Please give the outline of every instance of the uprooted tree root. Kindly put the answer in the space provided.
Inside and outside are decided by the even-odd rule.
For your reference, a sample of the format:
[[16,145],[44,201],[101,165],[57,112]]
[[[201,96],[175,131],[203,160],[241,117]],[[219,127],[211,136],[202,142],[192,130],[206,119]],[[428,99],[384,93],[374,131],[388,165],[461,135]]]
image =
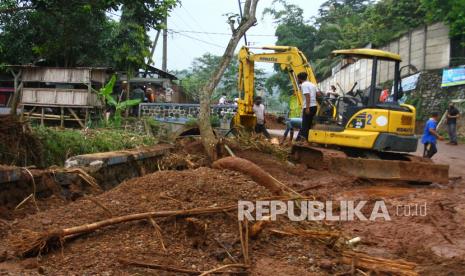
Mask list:
[[0,118],[0,139],[4,147],[0,145],[0,163],[21,166],[35,165],[41,167],[44,165],[43,147],[40,141],[33,133],[28,123],[26,122],[22,122],[15,116],[5,115],[7,116],[2,115]]
[[238,148],[242,150],[255,150],[263,153],[267,153],[278,158],[279,159],[284,161],[288,159],[290,152],[287,148],[274,144],[267,140],[261,135],[250,133],[244,130],[239,130],[234,138],[229,138],[225,139],[225,143],[232,146],[230,147]]
[[249,176],[257,183],[262,186],[269,190],[272,194],[277,195],[287,195],[291,194],[295,195],[300,196],[299,194],[291,189],[287,186],[276,179],[266,172],[256,164],[248,160],[242,158],[236,157],[226,157],[215,161],[212,165],[212,167],[218,169],[227,169],[240,172]]
[[62,246],[64,242],[67,238],[74,237],[81,234],[89,233],[106,226],[118,224],[124,222],[161,217],[170,217],[189,216],[233,211],[237,209],[236,205],[207,208],[199,208],[187,210],[167,211],[160,211],[132,214],[108,219],[88,224],[62,229],[58,229],[41,233],[28,230],[22,230],[16,235],[10,236],[10,245],[18,256],[23,257],[35,256],[41,254],[46,253],[58,247]]

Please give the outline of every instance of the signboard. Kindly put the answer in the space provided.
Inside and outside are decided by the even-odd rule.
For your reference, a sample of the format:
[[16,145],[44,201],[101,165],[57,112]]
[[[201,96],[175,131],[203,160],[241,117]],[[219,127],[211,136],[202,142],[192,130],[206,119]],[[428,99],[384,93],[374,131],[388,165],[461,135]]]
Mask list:
[[465,67],[459,67],[455,68],[443,69],[442,82],[441,87],[445,87],[461,85],[465,84]]
[[[406,100],[409,93],[404,93],[410,91],[415,89],[420,75],[421,74],[420,72],[415,74],[401,79],[402,92],[403,91],[404,92],[403,97],[399,99],[398,98],[399,103],[404,104]],[[390,96],[388,101],[392,101],[392,99],[394,92],[394,84],[391,89],[391,96]]]
[[412,75],[402,79],[402,89],[405,93],[407,91],[414,90],[415,89],[420,75],[420,73],[419,73]]

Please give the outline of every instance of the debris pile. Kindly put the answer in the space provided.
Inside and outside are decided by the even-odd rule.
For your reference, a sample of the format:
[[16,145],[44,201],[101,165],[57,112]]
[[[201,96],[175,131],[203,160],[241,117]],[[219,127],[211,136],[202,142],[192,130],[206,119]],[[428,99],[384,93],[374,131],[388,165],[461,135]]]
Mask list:
[[[252,275],[338,275],[381,273],[392,275],[434,274],[443,271],[455,273],[463,270],[461,257],[446,259],[427,249],[460,250],[464,227],[460,199],[465,194],[462,188],[456,189],[454,195],[429,187],[399,187],[407,184],[366,181],[307,168],[301,165],[283,161],[274,154],[259,152],[253,148],[245,149],[235,145],[231,145],[236,156],[219,160],[209,168],[201,166],[203,156],[198,143],[186,143],[178,152],[162,160],[158,172],[129,180],[110,190],[95,196],[82,197],[71,203],[63,204],[31,214],[22,219],[0,222],[0,257],[0,270],[13,274],[147,274],[152,273],[165,275],[225,273],[235,274],[248,272]],[[239,200],[257,201],[272,199],[297,202],[303,199],[323,201],[348,199],[355,200],[367,200],[371,205],[377,200],[384,200],[390,210],[397,205],[425,201],[432,206],[427,210],[435,219],[434,224],[427,218],[392,217],[392,221],[291,221],[285,216],[279,216],[276,222],[267,217],[260,221],[238,221],[237,204]],[[184,170],[163,170],[168,168]]]
[[41,144],[37,137],[33,135],[32,131],[30,128],[29,124],[20,121],[17,117],[9,115],[2,115],[0,118],[0,164],[4,164],[20,166],[27,166],[31,165],[42,166],[44,163],[42,148]]

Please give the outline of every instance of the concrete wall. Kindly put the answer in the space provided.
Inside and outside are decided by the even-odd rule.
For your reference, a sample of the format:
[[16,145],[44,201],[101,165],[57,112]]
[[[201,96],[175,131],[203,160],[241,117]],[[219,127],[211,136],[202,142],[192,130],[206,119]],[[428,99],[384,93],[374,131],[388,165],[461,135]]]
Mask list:
[[[401,67],[408,64],[414,65],[419,70],[426,70],[437,69],[449,66],[450,56],[450,40],[448,36],[449,28],[444,23],[440,22],[427,26],[423,26],[409,32],[397,39],[380,48],[380,49],[400,54],[402,58]],[[371,82],[371,74],[372,62],[368,60],[360,60],[352,64],[335,73],[330,77],[319,82],[320,89],[328,92],[330,85],[338,83],[347,92],[355,82],[358,82],[356,89],[365,89],[369,87]],[[393,79],[394,73],[394,63],[390,63],[382,61],[378,63],[378,74],[377,79],[379,84]],[[407,69],[402,71],[403,76],[410,74]]]

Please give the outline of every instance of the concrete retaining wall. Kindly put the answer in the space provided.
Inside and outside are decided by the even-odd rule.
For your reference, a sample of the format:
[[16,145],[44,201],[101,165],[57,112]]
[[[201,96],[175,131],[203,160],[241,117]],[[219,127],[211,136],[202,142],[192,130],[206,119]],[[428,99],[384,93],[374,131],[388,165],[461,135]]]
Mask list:
[[[400,38],[395,40],[380,48],[380,49],[400,54],[402,59],[401,67],[409,64],[414,65],[419,71],[426,70],[437,69],[449,66],[450,56],[450,40],[448,36],[449,28],[444,23],[440,22],[427,26],[420,27],[409,32]],[[320,81],[319,86],[322,91],[329,91],[330,85],[339,83],[342,88],[347,92],[355,82],[358,82],[356,89],[365,89],[369,87],[371,82],[371,74],[372,62],[367,60],[360,60],[336,72],[330,77]],[[378,75],[377,79],[378,85],[392,79],[394,75],[394,63],[380,62],[378,65]],[[410,74],[409,70],[402,70],[403,76]]]
[[[96,179],[98,183],[103,190],[109,190],[125,180],[158,170],[158,161],[166,155],[172,150],[172,145],[160,144],[155,146],[146,148],[121,151],[99,153],[82,155],[73,157],[67,160],[67,170],[79,169],[84,171]],[[34,183],[31,180],[29,173],[24,169],[2,166],[0,169],[0,209],[5,208],[9,209],[13,208],[33,192],[33,184],[36,185],[36,197],[45,197],[55,194],[70,199],[78,197],[94,189],[86,183],[75,173],[56,170],[39,170],[33,169],[29,170],[34,177]]]

